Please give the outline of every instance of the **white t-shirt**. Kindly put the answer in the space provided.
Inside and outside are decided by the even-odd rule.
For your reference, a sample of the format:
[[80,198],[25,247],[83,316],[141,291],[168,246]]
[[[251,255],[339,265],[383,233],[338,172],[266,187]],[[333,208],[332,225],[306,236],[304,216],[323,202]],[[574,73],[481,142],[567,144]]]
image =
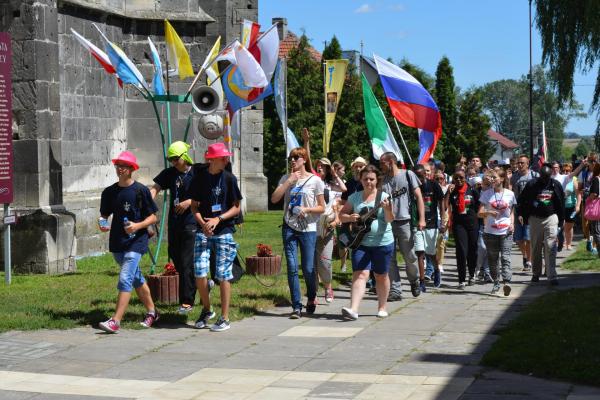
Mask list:
[[484,206],[487,211],[493,210],[498,212],[497,217],[487,216],[485,220],[484,232],[487,233],[497,235],[506,235],[511,223],[510,217],[512,208],[516,205],[516,199],[514,194],[510,189],[505,189],[501,192],[497,192],[493,189],[489,189],[482,192],[480,198],[480,203]]
[[[298,180],[294,186],[288,188],[285,193],[284,200],[284,220],[287,225],[296,231],[307,232],[316,232],[317,228],[317,222],[319,218],[319,214],[310,213],[303,217],[299,217],[295,208],[300,206],[312,208],[317,206],[317,196],[324,194],[324,185],[322,180],[317,176],[312,174],[303,180]],[[280,179],[279,184],[283,184],[288,179],[288,175],[285,175]]]

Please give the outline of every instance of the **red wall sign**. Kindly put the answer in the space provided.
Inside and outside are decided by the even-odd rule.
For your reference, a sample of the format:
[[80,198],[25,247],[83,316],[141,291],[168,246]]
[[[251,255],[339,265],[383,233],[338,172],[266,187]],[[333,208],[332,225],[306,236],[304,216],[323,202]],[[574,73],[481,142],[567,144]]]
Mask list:
[[14,199],[13,186],[13,165],[12,124],[12,103],[11,72],[12,60],[10,35],[5,32],[0,32],[0,203],[12,203]]

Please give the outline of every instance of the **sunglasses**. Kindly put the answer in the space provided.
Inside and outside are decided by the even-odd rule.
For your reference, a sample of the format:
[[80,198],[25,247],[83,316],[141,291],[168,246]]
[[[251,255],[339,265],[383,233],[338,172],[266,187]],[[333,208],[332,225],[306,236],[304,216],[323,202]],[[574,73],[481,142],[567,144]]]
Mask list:
[[172,156],[174,157],[169,157],[168,160],[170,162],[177,162],[180,158],[180,156]]
[[115,168],[120,169],[125,169],[130,168],[130,166],[126,164],[114,164]]
[[517,164],[519,165],[526,164],[526,162],[520,161],[518,161]]
[[296,161],[301,158],[302,158],[304,157],[297,155],[293,155],[295,156],[290,156],[288,159],[288,161]]
[[455,178],[454,179],[458,181],[464,181],[465,179],[465,177],[463,176],[455,176]]

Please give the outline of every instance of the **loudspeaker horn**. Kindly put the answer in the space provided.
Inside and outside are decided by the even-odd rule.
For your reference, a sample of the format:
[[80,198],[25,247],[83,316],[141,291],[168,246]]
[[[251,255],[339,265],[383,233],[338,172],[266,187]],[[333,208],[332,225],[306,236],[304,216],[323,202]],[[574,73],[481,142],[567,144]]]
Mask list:
[[200,114],[211,114],[217,111],[219,107],[220,101],[218,93],[214,89],[209,86],[202,86],[193,90],[192,95],[192,105],[195,111]]

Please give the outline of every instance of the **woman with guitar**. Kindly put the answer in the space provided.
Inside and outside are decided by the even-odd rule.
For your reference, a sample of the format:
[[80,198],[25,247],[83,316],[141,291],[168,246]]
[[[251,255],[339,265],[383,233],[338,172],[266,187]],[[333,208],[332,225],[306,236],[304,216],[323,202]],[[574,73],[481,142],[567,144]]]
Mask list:
[[349,231],[357,234],[359,240],[363,234],[360,244],[352,251],[351,259],[353,271],[350,307],[342,307],[342,314],[345,319],[354,320],[358,319],[358,311],[360,303],[365,293],[366,285],[371,269],[374,273],[376,281],[378,302],[378,317],[383,318],[388,316],[386,308],[390,284],[388,273],[389,264],[394,253],[394,239],[391,226],[394,217],[390,196],[379,188],[380,178],[380,172],[374,165],[368,165],[360,173],[360,180],[364,189],[349,196],[348,200],[340,212],[340,219],[342,223],[351,224]]

